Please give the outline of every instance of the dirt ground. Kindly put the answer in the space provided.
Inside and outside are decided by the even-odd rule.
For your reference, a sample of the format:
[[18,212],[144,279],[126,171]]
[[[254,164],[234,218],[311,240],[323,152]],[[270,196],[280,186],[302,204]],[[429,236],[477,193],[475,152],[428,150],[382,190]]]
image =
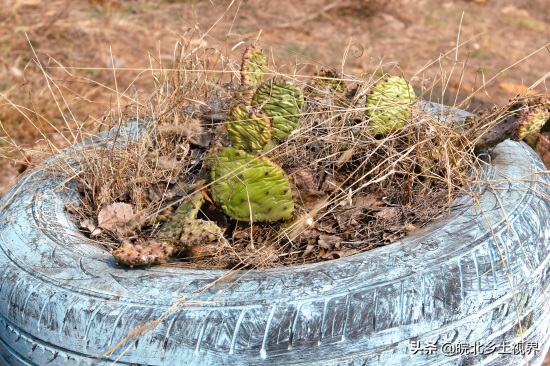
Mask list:
[[256,40],[273,55],[278,71],[312,74],[321,67],[335,67],[355,76],[381,70],[405,74],[419,90],[428,88],[423,97],[453,105],[465,100],[461,107],[471,110],[505,103],[518,92],[526,92],[531,85],[536,92],[546,90],[545,78],[550,71],[550,54],[546,46],[550,41],[550,10],[543,0],[476,0],[472,1],[416,0],[309,0],[301,1],[277,0],[193,1],[187,0],[125,1],[109,0],[67,1],[14,0],[3,2],[0,12],[0,92],[0,154],[20,161],[1,159],[0,193],[9,187],[19,174],[39,159],[30,149],[38,140],[47,138],[60,147],[77,138],[66,132],[76,125],[93,132],[109,112],[123,107],[134,99],[145,98],[153,89],[152,78],[158,69],[170,67],[175,42],[194,28],[206,34],[202,42],[210,47],[224,50],[225,55],[238,58],[246,44]]

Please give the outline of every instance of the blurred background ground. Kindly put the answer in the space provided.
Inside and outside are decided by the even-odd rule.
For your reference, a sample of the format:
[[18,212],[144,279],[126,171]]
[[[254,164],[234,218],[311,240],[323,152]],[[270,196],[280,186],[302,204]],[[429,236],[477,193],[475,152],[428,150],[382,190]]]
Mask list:
[[[209,47],[223,49],[226,55],[238,58],[246,44],[257,38],[264,48],[272,53],[280,71],[310,74],[322,67],[335,67],[356,76],[381,68],[388,71],[402,73],[420,90],[443,78],[426,98],[454,105],[478,90],[462,107],[472,110],[505,103],[518,92],[523,92],[550,72],[550,54],[544,46],[550,42],[550,11],[545,0],[307,0],[303,1],[281,0],[195,0],[87,0],[3,0],[0,10],[0,155],[19,159],[19,164],[7,159],[0,160],[0,192],[4,191],[35,157],[14,148],[14,143],[26,149],[46,138],[63,148],[72,138],[68,132],[77,123],[92,133],[111,110],[118,110],[118,100],[122,102],[121,108],[133,98],[144,98],[152,92],[155,69],[170,67],[175,42],[192,27],[208,33],[203,42]],[[533,89],[541,91],[547,87],[543,81]],[[514,63],[530,55],[528,59],[510,68]],[[295,62],[303,64],[299,70],[295,70]],[[455,52],[456,43],[463,44]]]

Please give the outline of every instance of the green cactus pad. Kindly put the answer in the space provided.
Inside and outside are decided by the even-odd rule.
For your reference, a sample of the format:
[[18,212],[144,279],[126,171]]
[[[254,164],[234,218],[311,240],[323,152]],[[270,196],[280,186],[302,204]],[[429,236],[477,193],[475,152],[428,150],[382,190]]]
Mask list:
[[265,54],[262,49],[253,45],[249,45],[243,54],[241,68],[241,83],[244,84],[256,87],[262,82],[265,72],[267,68],[267,58]]
[[218,239],[222,235],[223,231],[214,221],[211,221],[199,219],[188,219],[190,218],[184,220],[182,233],[180,239],[180,244],[186,246],[190,246],[202,244],[214,241]]
[[335,69],[321,69],[311,80],[308,87],[309,90],[314,93],[334,93],[343,94],[346,89],[346,84],[339,72]]
[[202,193],[198,191],[188,197],[180,205],[176,210],[161,227],[157,235],[157,238],[162,241],[172,243],[176,243],[181,237],[184,226],[185,219],[195,219],[204,200]]
[[[506,112],[501,119],[502,111],[496,110],[490,114],[482,113],[475,119],[474,127],[471,132],[472,136],[469,138],[475,142],[476,149],[492,147],[507,139],[511,139],[516,141],[520,141],[539,131],[550,119],[550,100],[543,98],[537,98],[532,100],[518,102],[506,109]],[[497,123],[486,123],[495,119]]]
[[550,111],[546,108],[542,106],[536,106],[538,107],[522,109],[519,113],[519,126],[518,130],[517,135],[514,139],[518,141],[522,140],[533,133],[538,132],[546,123],[550,118]]
[[261,158],[252,153],[232,148],[227,148],[218,153],[211,172],[212,184],[211,188],[213,200],[220,205],[225,214],[236,220],[257,222],[262,221],[276,221],[290,218],[294,209],[294,205],[289,182],[281,168],[277,166],[265,158]]
[[372,132],[376,134],[382,134],[394,131],[404,126],[406,120],[411,116],[412,104],[416,98],[413,88],[408,84],[406,80],[398,76],[393,76],[382,82],[377,84],[367,98],[367,105],[366,114],[370,119],[369,124],[372,128]]
[[256,88],[249,85],[244,84],[236,87],[233,93],[233,97],[230,103],[231,108],[237,107],[241,105],[250,105],[253,96]]
[[268,117],[263,113],[249,113],[249,108],[245,106],[239,106],[231,110],[228,122],[225,125],[228,132],[231,143],[234,148],[250,151],[257,151],[261,150],[271,138],[271,126]]
[[261,84],[252,99],[251,105],[258,107],[267,114],[271,122],[273,136],[278,139],[286,137],[296,128],[300,118],[300,114],[304,104],[304,99],[303,92],[292,83],[281,80],[271,80],[273,81]]

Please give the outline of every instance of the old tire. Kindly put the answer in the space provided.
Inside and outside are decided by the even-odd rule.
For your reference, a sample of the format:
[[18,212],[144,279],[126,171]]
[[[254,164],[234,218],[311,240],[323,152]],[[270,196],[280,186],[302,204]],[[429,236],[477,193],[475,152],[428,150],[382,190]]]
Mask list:
[[[487,173],[492,185],[483,187],[475,204],[470,197],[456,201],[451,215],[400,242],[351,257],[297,267],[246,272],[204,271],[157,267],[132,270],[116,266],[112,257],[79,232],[64,210],[64,200],[75,200],[75,190],[42,169],[27,175],[0,202],[0,362],[5,365],[168,365],[261,365],[284,364],[345,365],[539,365],[548,345],[550,317],[549,286],[550,180],[537,156],[524,143],[504,142],[491,152],[492,164]],[[535,344],[539,351],[501,354],[501,344]],[[463,354],[442,349],[444,345],[474,345],[479,341],[480,349]],[[127,338],[133,331],[146,324],[150,326],[137,337]],[[426,346],[437,340],[437,348],[432,354]],[[497,346],[493,353],[487,351],[491,342]]]

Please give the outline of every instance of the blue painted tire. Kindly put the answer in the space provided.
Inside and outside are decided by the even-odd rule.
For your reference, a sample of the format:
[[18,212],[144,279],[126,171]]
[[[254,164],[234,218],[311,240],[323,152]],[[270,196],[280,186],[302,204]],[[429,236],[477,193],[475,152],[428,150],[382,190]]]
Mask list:
[[[241,272],[194,270],[159,267],[132,269],[116,266],[113,259],[80,232],[64,211],[64,202],[76,200],[75,190],[47,172],[36,170],[24,177],[0,202],[0,360],[3,365],[161,365],[265,365],[282,364],[335,365],[525,365],[540,365],[549,341],[550,303],[545,296],[550,290],[549,244],[550,228],[549,179],[539,158],[523,143],[504,142],[491,152],[492,166],[486,171],[493,187],[483,186],[475,204],[469,197],[455,201],[451,214],[397,243],[338,260],[288,268]],[[501,344],[537,344],[539,351],[527,355],[499,354]],[[467,344],[472,346],[480,341],[481,348],[466,354],[449,354],[449,345]],[[124,340],[134,330],[146,324],[153,324],[137,338]],[[437,350],[430,355],[430,342],[437,341]],[[498,347],[490,353],[490,341]]]

